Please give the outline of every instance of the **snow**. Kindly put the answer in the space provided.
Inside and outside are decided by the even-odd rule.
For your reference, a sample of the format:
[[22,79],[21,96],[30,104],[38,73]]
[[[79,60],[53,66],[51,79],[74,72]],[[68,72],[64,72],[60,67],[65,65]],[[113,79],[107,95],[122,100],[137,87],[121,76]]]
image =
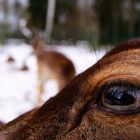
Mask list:
[[[36,57],[32,54],[27,60],[27,64],[29,68],[29,71],[21,71],[19,70],[23,64],[23,63],[26,58],[32,51],[31,46],[28,45],[24,43],[9,43],[4,46],[1,50],[0,59],[0,113],[0,120],[4,122],[7,122],[13,119],[23,113],[35,107],[35,102],[37,94],[37,72]],[[80,73],[92,65],[100,58],[104,55],[105,51],[106,50],[99,50],[95,53],[90,51],[80,44],[76,46],[77,47],[70,45],[72,46],[63,46],[65,45],[57,46],[53,46],[54,49],[64,54],[73,61],[74,64],[76,68],[77,74]],[[48,100],[51,97],[56,95],[57,91],[57,83],[53,80],[48,80],[50,81],[46,81],[45,88],[44,101]],[[10,55],[15,58],[15,62],[12,64],[6,63],[7,57]]]

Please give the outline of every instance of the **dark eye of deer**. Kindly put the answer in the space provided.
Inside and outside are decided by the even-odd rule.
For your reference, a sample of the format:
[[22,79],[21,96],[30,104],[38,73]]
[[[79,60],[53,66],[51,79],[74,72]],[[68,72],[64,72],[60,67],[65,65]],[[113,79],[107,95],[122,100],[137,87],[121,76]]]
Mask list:
[[115,85],[109,85],[108,87],[104,88],[101,99],[102,104],[104,109],[109,110],[107,111],[111,111],[115,113],[122,114],[128,113],[132,113],[140,111],[140,89],[137,87],[135,87],[131,85],[126,85],[128,84],[124,85],[122,84],[117,85],[113,84]]

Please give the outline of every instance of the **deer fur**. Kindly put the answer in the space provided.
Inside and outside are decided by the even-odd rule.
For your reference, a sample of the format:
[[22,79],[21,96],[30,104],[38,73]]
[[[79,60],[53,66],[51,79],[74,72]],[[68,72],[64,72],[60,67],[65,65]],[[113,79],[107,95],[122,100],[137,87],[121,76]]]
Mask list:
[[73,81],[54,97],[50,99],[41,107],[22,115],[13,121],[5,125],[0,128],[0,140],[140,140],[140,112],[126,115],[118,115],[112,112],[105,111],[101,109],[97,106],[97,102],[100,91],[101,86],[108,82],[119,80],[124,80],[135,84],[140,86],[140,39],[136,39],[121,44],[116,46],[113,50],[108,53],[100,60],[94,65],[90,68],[84,72],[78,75]]
[[0,126],[4,124],[4,123],[0,121]]
[[59,91],[67,85],[74,77],[76,73],[75,68],[71,60],[67,58],[67,57],[60,53],[55,51],[51,51],[44,48],[43,49],[42,43],[39,37],[37,36],[34,41],[33,45],[33,49],[36,57],[37,58],[38,76],[38,97],[37,101],[39,105],[41,102],[42,95],[44,92],[44,84],[46,80],[53,79],[57,81],[58,85],[58,91]]

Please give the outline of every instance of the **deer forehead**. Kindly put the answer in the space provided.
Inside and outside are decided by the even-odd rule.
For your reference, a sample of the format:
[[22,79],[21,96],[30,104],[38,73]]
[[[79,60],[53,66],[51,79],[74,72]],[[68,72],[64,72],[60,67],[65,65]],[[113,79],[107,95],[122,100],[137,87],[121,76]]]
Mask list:
[[[135,49],[130,47],[129,49],[124,49],[123,46],[121,50],[116,52],[113,50],[106,55],[99,61],[89,69],[85,72],[81,74],[81,78],[80,75],[78,80],[80,84],[79,85],[79,89],[80,89],[82,94],[89,94],[97,87],[109,81],[116,80],[124,80],[135,83],[136,84],[140,84],[140,77],[139,79],[140,72],[139,74],[140,68],[140,47],[135,47]],[[116,47],[115,49],[117,50]]]

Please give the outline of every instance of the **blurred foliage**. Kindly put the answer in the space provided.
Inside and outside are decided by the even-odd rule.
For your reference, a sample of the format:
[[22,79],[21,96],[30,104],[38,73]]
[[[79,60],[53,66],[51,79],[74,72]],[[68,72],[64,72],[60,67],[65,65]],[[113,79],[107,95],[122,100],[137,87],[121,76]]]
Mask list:
[[29,0],[29,6],[27,10],[28,14],[28,26],[31,30],[35,28],[42,29],[46,28],[45,27],[46,12],[47,8],[47,0]]
[[[71,28],[73,28],[74,21],[70,19],[74,19],[73,17],[75,9],[76,3],[75,5],[75,0],[69,0],[71,1],[63,0],[56,0],[56,4],[55,15],[53,38],[61,39],[65,39],[70,37],[74,35],[76,33],[71,31],[75,31]],[[28,26],[32,31],[37,29],[38,30],[44,30],[45,28],[46,16],[47,10],[47,6],[48,0],[29,0],[29,6],[27,10],[28,14]]]
[[0,32],[0,42],[1,44],[5,43],[6,40],[9,32],[8,33],[8,28],[7,24],[3,23],[1,23],[0,26],[1,27]]
[[140,20],[139,16],[140,12],[140,0],[107,0],[109,1],[103,0],[96,0],[95,5],[95,9],[97,14],[99,26],[100,27],[99,31],[100,33],[99,38],[100,36],[100,42],[103,43],[110,43],[110,44],[118,42],[131,38],[140,36]]
[[75,0],[56,0],[56,8],[54,26],[54,30],[53,34],[54,38],[59,40],[72,38],[75,37],[76,33],[76,29],[75,27],[76,23],[75,18],[76,4]]
[[[94,2],[94,6],[93,4],[92,9],[88,9],[97,16],[93,17],[94,21],[90,23],[90,26],[92,25],[93,27],[93,31],[89,26],[89,22],[91,22],[87,20],[87,15],[89,14],[89,10],[85,15],[83,14],[82,16],[85,16],[84,21],[81,22],[87,22],[86,24],[84,23],[82,28],[81,29],[79,25],[80,17],[78,12],[78,8],[76,4],[76,0],[56,0],[56,8],[54,25],[53,34],[53,39],[59,40],[70,39],[87,39],[87,40],[92,42],[96,40],[97,42],[97,40],[102,44],[111,44],[125,40],[129,38],[136,37],[140,36],[140,20],[139,16],[140,12],[140,0],[107,0],[109,1],[103,0],[93,0]],[[31,30],[34,29],[44,30],[45,26],[46,15],[47,5],[48,0],[29,0],[28,15],[28,26]],[[98,31],[94,30],[96,28],[98,28]],[[83,32],[82,34],[82,30],[84,30]]]
[[100,38],[100,41],[108,42],[112,41],[117,40],[119,32],[118,30],[118,26],[122,25],[121,24],[120,22],[118,25],[118,22],[123,21],[119,18],[121,18],[120,15],[122,0],[107,0],[109,1],[103,0],[96,0],[95,9],[96,7],[95,11],[96,10],[99,23],[100,29],[100,36],[99,34]]

